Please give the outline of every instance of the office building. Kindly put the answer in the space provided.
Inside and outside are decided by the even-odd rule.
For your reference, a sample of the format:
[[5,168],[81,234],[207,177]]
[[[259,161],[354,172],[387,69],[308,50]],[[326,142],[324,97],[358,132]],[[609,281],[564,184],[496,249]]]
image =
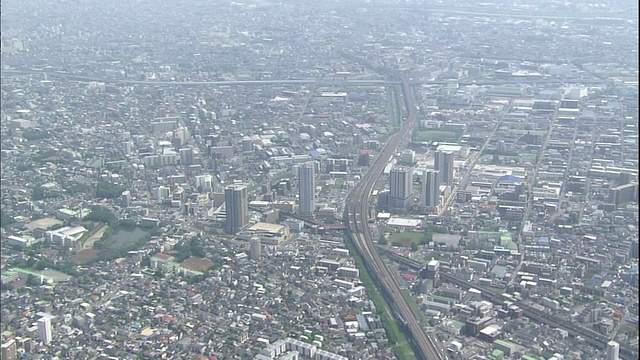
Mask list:
[[407,206],[412,194],[412,169],[405,167],[394,167],[390,173],[390,184],[389,207],[403,209]]
[[16,360],[17,358],[17,352],[16,343],[15,339],[11,339],[1,345],[1,359],[4,360]]
[[52,330],[51,319],[48,317],[42,317],[37,321],[38,327],[38,335],[40,340],[46,345],[48,345],[52,340],[53,333]]
[[451,152],[436,151],[435,156],[435,161],[434,166],[435,170],[439,171],[440,182],[452,187],[454,178],[453,176],[454,164],[454,154]]
[[607,343],[607,350],[606,359],[609,360],[618,360],[619,358],[619,343],[618,343],[614,341],[611,341]]
[[299,202],[298,215],[311,218],[315,209],[315,163],[311,162],[300,165],[298,172],[298,178]]
[[259,260],[261,257],[261,240],[259,237],[255,236],[250,239],[250,258],[253,260]]
[[422,203],[424,207],[430,208],[434,208],[439,205],[439,201],[440,191],[439,192],[440,185],[439,172],[434,170],[426,170],[423,178],[422,187]]
[[228,234],[235,234],[249,222],[248,202],[247,195],[247,188],[243,185],[230,185],[225,188],[225,205],[226,213],[225,232]]

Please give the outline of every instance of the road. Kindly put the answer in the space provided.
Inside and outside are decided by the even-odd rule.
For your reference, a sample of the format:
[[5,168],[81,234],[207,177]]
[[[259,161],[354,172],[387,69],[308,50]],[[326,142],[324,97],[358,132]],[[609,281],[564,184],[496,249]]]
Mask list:
[[[590,329],[583,327],[578,324],[557,316],[552,313],[539,310],[527,303],[521,302],[516,303],[523,311],[523,315],[537,322],[566,330],[573,336],[581,336],[591,345],[601,349],[606,349],[609,337]],[[502,304],[505,299],[502,296],[502,291],[487,288],[462,280],[451,274],[441,272],[440,277],[443,281],[451,283],[465,290],[473,288],[481,291],[484,298],[498,305]],[[392,260],[419,272],[424,268],[424,264],[420,262],[395,253],[385,248],[377,246],[377,250]],[[623,359],[638,359],[638,351],[634,348],[630,346],[620,346],[620,357]]]
[[[244,85],[272,85],[305,84],[357,86],[376,85],[376,86],[402,84],[398,81],[393,81],[378,79],[364,80],[320,79],[311,78],[303,79],[284,79],[250,80],[194,81],[176,81],[142,80],[112,79],[55,71],[35,69],[0,69],[1,76],[41,74],[51,77],[60,77],[75,81],[86,82],[99,82],[107,84],[130,85],[173,86],[221,86]],[[411,79],[409,85],[443,85],[454,83],[461,85],[475,85],[479,86],[486,85],[523,84],[566,84],[570,83],[589,84],[602,84],[613,83],[613,80],[588,79],[571,80],[549,79],[522,79],[500,80],[485,79],[452,81],[428,81]]]
[[438,344],[428,335],[420,322],[420,317],[409,305],[402,293],[397,279],[383,261],[374,244],[368,224],[369,212],[369,200],[373,187],[387,165],[401,141],[409,136],[417,114],[413,93],[408,80],[404,78],[402,88],[408,113],[407,117],[399,131],[391,137],[374,162],[363,177],[363,180],[352,189],[345,202],[345,223],[349,234],[356,250],[362,258],[373,279],[390,306],[402,330],[406,333],[414,352],[419,359],[428,360],[435,360],[444,359]]
[[514,268],[507,286],[508,289],[515,280],[525,258],[525,248],[524,237],[525,225],[529,218],[534,205],[533,191],[538,177],[538,173],[545,156],[547,147],[551,138],[558,115],[558,111],[556,110],[552,117],[548,127],[548,129],[539,151],[537,160],[533,167],[533,172],[527,180],[528,184],[526,205],[523,211],[521,226],[520,231],[516,233],[515,239],[520,255],[520,260]]
[[466,169],[465,173],[458,183],[458,185],[453,188],[450,195],[445,200],[441,207],[440,211],[438,212],[438,216],[443,216],[449,207],[451,203],[456,197],[458,190],[465,187],[471,174],[479,159],[482,157],[483,153],[499,128],[504,118],[509,112],[511,108],[511,102],[501,111],[496,124],[479,150],[474,155]]

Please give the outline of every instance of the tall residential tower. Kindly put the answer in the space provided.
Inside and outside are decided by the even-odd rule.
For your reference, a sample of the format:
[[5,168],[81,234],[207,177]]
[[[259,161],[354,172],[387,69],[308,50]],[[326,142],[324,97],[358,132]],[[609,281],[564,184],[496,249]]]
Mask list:
[[440,182],[452,187],[454,178],[453,176],[454,166],[454,154],[451,152],[437,151],[435,154],[435,161],[434,166],[435,170],[439,171]]
[[298,170],[298,178],[299,202],[298,213],[300,216],[312,218],[315,207],[315,162],[308,162],[301,165]]
[[440,185],[439,172],[435,170],[427,169],[425,172],[422,183],[422,205],[431,210],[439,205],[439,201],[440,191],[439,192]]
[[225,188],[225,205],[226,213],[225,232],[228,234],[235,234],[249,222],[248,202],[247,195],[247,188],[243,185],[230,185]]
[[412,186],[413,182],[412,180],[413,172],[411,168],[405,167],[394,167],[390,173],[390,183],[389,206],[393,208],[399,208],[404,209],[408,204],[412,194]]

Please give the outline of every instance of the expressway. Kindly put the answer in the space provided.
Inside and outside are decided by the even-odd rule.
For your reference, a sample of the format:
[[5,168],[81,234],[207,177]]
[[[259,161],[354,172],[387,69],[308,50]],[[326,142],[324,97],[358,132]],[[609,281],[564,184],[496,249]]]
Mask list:
[[350,236],[356,250],[362,258],[365,265],[372,276],[381,293],[389,304],[401,328],[405,332],[417,358],[424,360],[437,360],[444,359],[438,346],[426,332],[419,319],[419,315],[409,305],[402,293],[397,279],[386,266],[374,245],[368,224],[369,206],[369,198],[375,184],[400,143],[409,136],[417,113],[412,90],[408,80],[403,78],[402,88],[408,113],[407,117],[399,131],[391,137],[379,155],[363,177],[361,182],[353,188],[346,199],[344,217],[344,221],[347,226],[347,232]]

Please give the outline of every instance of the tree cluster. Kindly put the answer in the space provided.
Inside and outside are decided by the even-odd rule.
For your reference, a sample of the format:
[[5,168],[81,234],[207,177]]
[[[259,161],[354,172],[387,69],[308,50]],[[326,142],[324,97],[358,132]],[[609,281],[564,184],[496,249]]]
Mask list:
[[5,228],[15,222],[15,219],[11,216],[7,214],[3,211],[0,211],[0,227]]
[[49,137],[49,133],[45,131],[41,130],[34,129],[30,129],[28,130],[24,130],[22,134],[23,138],[29,141],[40,140],[45,139]]
[[91,208],[91,212],[86,216],[82,219],[86,221],[91,221],[105,223],[111,227],[115,227],[118,225],[118,221],[114,214],[108,209],[104,207],[99,206],[95,206]]
[[114,199],[120,197],[125,188],[119,185],[114,184],[104,181],[99,181],[96,186],[96,197],[101,198],[110,199]]
[[173,249],[175,259],[177,262],[181,262],[192,256],[200,258],[206,257],[206,252],[200,243],[199,238],[195,237],[190,240],[190,241],[183,243],[176,244]]

